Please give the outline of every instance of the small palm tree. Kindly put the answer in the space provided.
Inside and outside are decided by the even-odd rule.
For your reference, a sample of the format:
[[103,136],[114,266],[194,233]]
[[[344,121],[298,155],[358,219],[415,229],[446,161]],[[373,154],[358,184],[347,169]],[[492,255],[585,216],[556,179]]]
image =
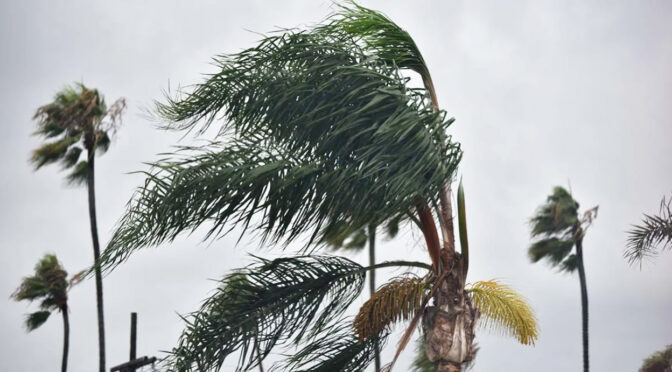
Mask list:
[[553,189],[552,194],[548,196],[546,203],[539,208],[530,222],[532,238],[537,238],[529,248],[528,253],[533,263],[544,259],[554,266],[559,267],[561,271],[572,273],[578,269],[581,291],[583,351],[583,364],[585,372],[589,371],[588,313],[588,299],[585,273],[583,259],[583,240],[586,229],[597,215],[597,207],[590,209],[580,219],[578,210],[579,205],[568,191],[558,186]]
[[[97,90],[87,88],[82,84],[78,84],[73,87],[67,87],[57,93],[52,102],[37,109],[34,118],[37,122],[38,130],[34,133],[49,140],[33,152],[31,160],[37,169],[52,163],[60,163],[64,169],[70,169],[67,179],[69,183],[77,185],[86,184],[88,192],[90,230],[93,244],[94,260],[96,268],[100,258],[100,249],[97,228],[95,197],[94,166],[95,153],[105,153],[110,145],[112,136],[120,123],[122,111],[126,108],[124,99],[118,100],[108,107]],[[99,342],[99,372],[105,372],[105,343],[102,274],[97,268],[95,272]]]
[[[440,109],[428,67],[410,35],[382,14],[353,4],[342,7],[325,22],[305,30],[287,29],[264,38],[259,44],[240,53],[217,58],[219,71],[189,92],[158,105],[157,111],[168,123],[168,128],[201,132],[223,117],[216,141],[206,146],[183,148],[167,160],[157,162],[129,205],[101,259],[101,267],[110,270],[138,249],[174,240],[179,234],[209,225],[208,237],[219,236],[234,226],[260,232],[264,243],[305,242],[303,253],[270,261],[264,259],[231,275],[245,275],[246,282],[225,277],[218,292],[188,320],[187,328],[174,351],[169,368],[179,371],[220,369],[227,355],[240,351],[239,371],[257,364],[276,347],[296,345],[302,348],[282,365],[283,371],[316,368],[327,371],[360,371],[368,365],[396,321],[410,321],[390,368],[422,319],[427,355],[438,371],[460,371],[462,364],[474,358],[475,327],[480,313],[488,317],[488,306],[478,309],[476,292],[470,292],[465,283],[469,262],[465,234],[460,252],[456,250],[450,189],[461,155],[460,146],[446,133],[453,121]],[[424,238],[430,263],[399,261],[361,266],[342,257],[308,254],[348,232],[360,232],[364,242],[374,236],[372,226],[382,226],[396,220],[418,228]],[[420,268],[426,271],[420,276],[409,274],[382,285],[361,308],[352,325],[340,316],[361,292],[365,273],[387,267]],[[507,311],[507,320],[521,342],[531,344],[537,335],[533,316]],[[413,86],[407,74],[418,74],[423,85]]]
[[668,201],[663,197],[660,206],[660,210],[658,215],[645,215],[641,225],[635,225],[629,232],[629,236],[625,256],[631,264],[638,263],[641,265],[643,259],[657,254],[656,248],[660,247],[660,251],[672,249],[672,198]]
[[[12,295],[12,298],[17,301],[27,300],[32,302],[37,300],[40,301],[40,310],[27,315],[25,322],[25,326],[29,332],[39,328],[48,319],[52,312],[59,311],[63,317],[64,331],[64,337],[62,361],[61,368],[62,372],[67,371],[67,364],[69,348],[69,327],[68,304],[68,291],[70,287],[75,281],[68,282],[67,277],[67,273],[58,261],[55,255],[47,254],[35,265],[35,275],[23,279],[21,284]],[[76,275],[73,279],[77,279]]]

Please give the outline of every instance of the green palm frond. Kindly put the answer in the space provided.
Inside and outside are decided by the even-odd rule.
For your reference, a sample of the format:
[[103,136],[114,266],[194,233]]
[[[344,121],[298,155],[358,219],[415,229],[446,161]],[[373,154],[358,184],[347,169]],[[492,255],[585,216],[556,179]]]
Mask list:
[[570,240],[564,240],[553,237],[553,238],[544,239],[536,241],[531,245],[528,251],[529,256],[532,262],[537,262],[542,259],[548,260],[553,266],[560,265],[565,258],[570,254],[574,245],[574,241]]
[[631,264],[637,263],[641,263],[644,258],[656,255],[658,247],[660,251],[667,250],[672,250],[672,198],[668,203],[664,197],[661,203],[659,215],[645,215],[640,225],[635,225],[628,233],[627,247],[625,256]]
[[311,243],[321,243],[344,224],[356,231],[373,223],[384,223],[411,210],[418,195],[436,202],[443,187],[452,176],[461,156],[459,146],[444,133],[453,120],[445,120],[445,112],[437,112],[426,102],[424,89],[408,89],[398,67],[376,57],[349,38],[318,28],[306,31],[291,31],[267,37],[257,46],[237,54],[217,57],[220,71],[189,92],[157,106],[158,113],[178,129],[193,129],[201,122],[201,132],[221,117],[220,135],[226,142],[172,154],[175,159],[155,163],[144,186],[137,193],[119,224],[102,260],[105,267],[113,267],[136,249],[168,240],[207,221],[214,235],[226,230],[225,223],[232,222],[246,229],[254,214],[262,218],[254,227],[266,238],[287,243],[307,234]]
[[536,318],[532,309],[522,296],[509,287],[494,280],[488,281],[480,281],[471,285],[468,291],[471,294],[474,305],[480,312],[483,318],[479,323],[482,327],[500,330],[506,334],[513,336],[522,344],[529,345],[533,345],[538,336],[538,328]]
[[178,346],[171,352],[171,370],[180,371],[198,370],[202,371],[219,370],[226,357],[234,351],[240,350],[239,372],[259,363],[255,350],[257,346],[262,360],[278,344],[283,344],[290,341],[295,343],[320,333],[353,302],[362,290],[365,272],[362,267],[345,258],[325,256],[305,256],[277,259],[272,261],[261,259],[256,264],[227,276],[221,282],[221,286],[217,293],[207,300],[198,312],[194,313],[187,320],[187,328],[179,340]]
[[42,310],[44,311],[39,311],[26,315],[25,325],[28,332],[32,331],[38,328],[45,323],[51,314],[51,311]]
[[376,348],[383,345],[388,335],[384,333],[362,342],[352,335],[351,326],[346,320],[340,320],[338,324],[326,330],[301,349],[294,353],[286,360],[274,366],[273,371],[318,372],[330,372],[334,371],[347,372],[364,372],[366,368],[374,358]]
[[355,318],[354,323],[354,330],[359,340],[367,340],[389,330],[394,323],[403,320],[410,320],[419,311],[429,284],[425,278],[413,277],[401,277],[390,281],[381,287],[363,304]]

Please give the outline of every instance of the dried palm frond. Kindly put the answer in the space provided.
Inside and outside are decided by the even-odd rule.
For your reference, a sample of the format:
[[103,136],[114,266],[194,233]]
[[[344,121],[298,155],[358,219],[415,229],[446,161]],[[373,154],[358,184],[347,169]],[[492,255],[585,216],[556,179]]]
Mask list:
[[364,305],[360,309],[354,321],[355,333],[359,339],[363,341],[375,336],[388,329],[394,323],[401,320],[407,320],[412,318],[420,307],[428,285],[426,279],[417,277],[402,277],[393,280],[380,287]]
[[522,296],[508,286],[502,284],[495,280],[481,281],[472,284],[468,291],[471,294],[474,305],[481,313],[482,317],[481,326],[488,328],[500,330],[504,333],[516,337],[521,344],[529,345],[533,345],[538,336],[538,329],[536,317],[531,307]]

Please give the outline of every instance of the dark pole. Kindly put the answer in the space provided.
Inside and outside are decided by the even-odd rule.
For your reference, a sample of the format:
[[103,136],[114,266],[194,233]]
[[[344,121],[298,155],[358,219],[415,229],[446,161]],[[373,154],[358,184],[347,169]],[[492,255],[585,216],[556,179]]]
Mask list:
[[136,358],[137,332],[137,313],[132,311],[131,316],[131,321],[130,344],[130,355],[129,360],[135,360]]

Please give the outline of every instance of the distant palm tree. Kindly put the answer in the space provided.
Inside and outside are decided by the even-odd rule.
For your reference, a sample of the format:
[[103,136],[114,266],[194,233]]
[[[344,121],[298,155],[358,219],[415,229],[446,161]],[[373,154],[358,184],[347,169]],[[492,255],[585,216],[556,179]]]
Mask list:
[[663,197],[660,206],[659,215],[645,215],[641,225],[635,225],[629,232],[629,236],[625,255],[631,264],[638,263],[641,265],[642,260],[646,257],[657,255],[656,248],[660,247],[660,251],[667,250],[672,250],[672,198],[668,201]]
[[[58,311],[62,314],[64,326],[64,338],[61,371],[64,372],[67,370],[67,363],[69,348],[69,328],[68,305],[68,289],[75,282],[68,282],[67,277],[67,273],[60,264],[55,255],[46,254],[38,263],[35,267],[35,275],[24,278],[21,284],[12,295],[12,298],[17,301],[27,300],[31,301],[40,300],[40,310],[28,315],[25,321],[25,326],[29,332],[34,330],[44,324],[53,311]],[[73,279],[77,280],[77,275]]]
[[[52,102],[37,109],[34,118],[37,122],[38,130],[34,133],[49,140],[33,152],[31,160],[37,169],[49,164],[58,162],[66,169],[72,169],[67,177],[69,183],[78,185],[87,184],[90,225],[94,253],[99,343],[99,372],[105,372],[105,343],[102,276],[98,264],[100,257],[100,249],[97,228],[95,197],[94,166],[95,152],[104,153],[109,148],[112,136],[120,123],[122,113],[126,106],[124,99],[119,99],[108,107],[97,90],[87,88],[82,84],[78,84],[73,87],[67,87],[57,93]],[[81,155],[85,150],[84,158],[80,161]]]
[[528,252],[531,260],[535,262],[545,259],[553,266],[559,267],[561,271],[570,272],[578,270],[581,290],[583,347],[583,364],[585,372],[589,371],[588,315],[588,299],[586,281],[583,259],[583,240],[586,228],[597,215],[597,207],[590,209],[580,219],[578,210],[579,205],[568,191],[558,186],[553,189],[553,193],[547,198],[547,202],[540,207],[530,222],[532,238],[537,238],[529,248]]

